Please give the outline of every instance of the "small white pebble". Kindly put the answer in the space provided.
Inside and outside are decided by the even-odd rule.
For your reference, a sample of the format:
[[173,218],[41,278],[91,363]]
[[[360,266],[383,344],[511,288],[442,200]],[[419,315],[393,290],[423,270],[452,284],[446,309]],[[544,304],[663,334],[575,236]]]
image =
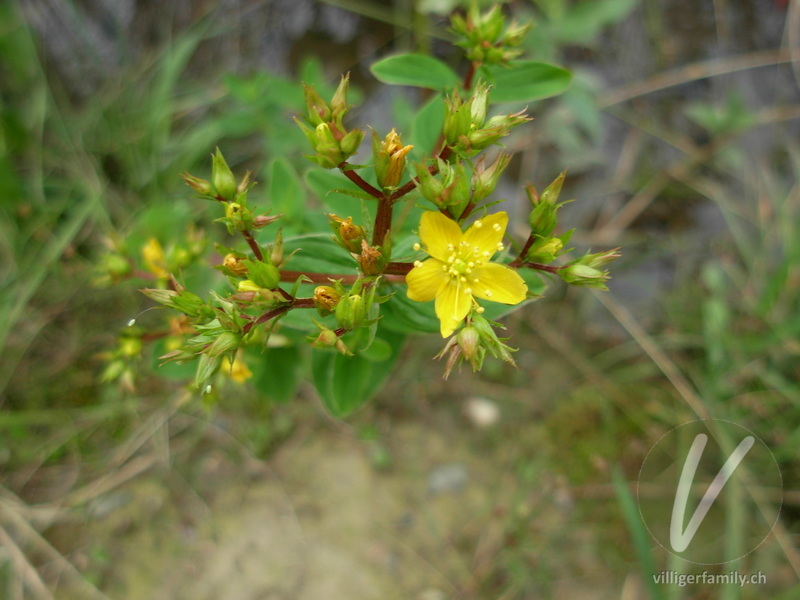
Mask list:
[[496,424],[499,420],[500,416],[500,410],[496,403],[488,399],[477,397],[473,397],[468,400],[464,407],[464,414],[471,423],[477,427],[482,428],[486,428]]

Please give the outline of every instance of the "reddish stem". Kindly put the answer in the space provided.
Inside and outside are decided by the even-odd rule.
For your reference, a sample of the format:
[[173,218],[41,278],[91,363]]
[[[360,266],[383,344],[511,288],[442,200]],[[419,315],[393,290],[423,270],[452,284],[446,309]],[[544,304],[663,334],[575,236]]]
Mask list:
[[255,257],[260,261],[264,261],[264,257],[261,249],[257,242],[254,238],[252,234],[249,230],[246,230],[241,232],[250,247]]
[[414,267],[414,263],[398,262],[391,262],[386,265],[384,272],[385,275],[391,274],[404,276],[410,272]]
[[474,76],[477,69],[482,63],[475,61],[471,61],[468,69],[464,77],[463,84],[463,89],[467,92],[471,87]]
[[551,273],[555,273],[567,267],[565,266],[554,266],[546,265],[538,263],[530,262],[524,262],[519,266],[531,268],[536,270],[545,271]]
[[[281,272],[281,281],[288,282],[295,282],[299,277],[304,276],[313,283],[324,284],[329,284],[333,281],[340,281],[344,284],[354,284],[361,275],[353,274],[321,273],[283,270]],[[405,274],[394,270],[390,273],[386,273],[382,278],[386,281],[396,283],[403,283]],[[389,265],[395,264],[398,265],[404,263],[389,263]]]
[[338,167],[344,175],[365,192],[371,196],[379,200],[384,197],[384,193],[379,190],[367,182],[358,174],[356,170],[349,168],[350,164],[345,161],[338,165]]
[[393,210],[393,203],[390,197],[382,196],[378,201],[378,205],[375,220],[372,241],[372,246],[384,246],[386,238],[391,229]]
[[519,254],[509,265],[511,268],[516,268],[523,264],[525,256],[535,240],[535,235],[531,233],[525,243]]
[[247,324],[242,330],[244,334],[249,333],[253,328],[262,324],[285,313],[294,308],[314,308],[314,303],[313,298],[296,298],[289,304],[272,309],[261,315],[255,320]]

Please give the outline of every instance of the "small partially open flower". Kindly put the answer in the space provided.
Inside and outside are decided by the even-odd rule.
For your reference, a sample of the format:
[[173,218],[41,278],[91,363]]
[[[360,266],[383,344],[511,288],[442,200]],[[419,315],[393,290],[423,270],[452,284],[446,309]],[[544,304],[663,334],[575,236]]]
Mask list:
[[398,184],[406,167],[406,156],[413,146],[409,145],[403,146],[400,137],[393,128],[382,142],[378,136],[373,130],[373,155],[375,163],[376,177],[379,185],[384,188],[395,188]]

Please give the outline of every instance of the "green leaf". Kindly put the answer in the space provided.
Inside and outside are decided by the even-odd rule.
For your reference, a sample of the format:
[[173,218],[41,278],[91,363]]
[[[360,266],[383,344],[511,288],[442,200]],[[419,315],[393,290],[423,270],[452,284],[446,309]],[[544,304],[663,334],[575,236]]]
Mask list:
[[[362,191],[343,175],[337,171],[331,171],[323,169],[311,168],[305,173],[305,181],[308,186],[320,199],[325,209],[344,218],[348,216],[355,217],[361,213],[362,200],[353,197],[361,198],[358,193]],[[370,223],[374,221],[377,202],[372,200],[366,203],[371,215]]]
[[528,61],[513,61],[506,68],[495,66],[481,68],[481,72],[493,86],[490,95],[491,103],[508,102],[524,102],[542,99],[558,95],[564,92],[569,86],[573,75],[565,69],[544,63]]
[[301,379],[301,352],[297,346],[289,346],[285,347],[271,348],[262,353],[248,350],[248,363],[252,368],[254,375],[252,381],[256,389],[270,399],[280,403],[287,403],[294,398]]
[[[331,234],[315,234],[288,238],[284,242],[284,250],[286,257],[296,250],[284,268],[297,271],[336,274],[353,274],[357,272],[357,266],[354,260],[348,253],[333,242]],[[296,329],[306,332],[317,331],[311,320],[316,319],[335,328],[335,321],[330,317],[322,320],[314,309],[291,310],[281,319],[281,324]],[[303,297],[311,297],[314,289],[319,283],[301,285],[299,295]],[[289,288],[284,284],[285,289]]]
[[383,59],[371,65],[371,70],[374,76],[380,81],[387,84],[411,86],[437,90],[447,90],[459,85],[460,79],[457,74],[448,66],[440,60],[426,55],[414,54],[400,54]]
[[279,157],[272,160],[269,166],[268,187],[269,208],[272,214],[284,214],[288,222],[302,213],[304,206],[304,193],[300,179],[291,163],[284,157]]
[[440,95],[436,95],[427,102],[419,111],[414,118],[412,124],[411,143],[414,145],[416,153],[421,157],[425,157],[431,155],[436,149],[434,146],[438,140],[442,132],[445,112],[443,99]]
[[[348,415],[368,401],[381,387],[390,373],[402,346],[405,336],[401,334],[381,329],[367,355],[346,356],[334,351],[313,351],[311,365],[313,382],[325,405],[334,416],[343,417]],[[366,330],[360,330],[354,333],[353,337],[363,336]],[[358,347],[358,341],[346,340],[353,347]]]

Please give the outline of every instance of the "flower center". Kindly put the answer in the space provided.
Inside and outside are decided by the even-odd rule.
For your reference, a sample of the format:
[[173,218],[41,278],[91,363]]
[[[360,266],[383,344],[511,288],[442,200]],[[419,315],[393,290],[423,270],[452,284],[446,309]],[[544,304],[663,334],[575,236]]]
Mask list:
[[476,247],[470,247],[467,242],[462,241],[457,248],[451,244],[450,249],[451,253],[447,260],[446,264],[443,268],[452,279],[468,285],[464,287],[464,293],[471,294],[472,290],[471,285],[479,282],[478,278],[472,275],[474,269],[482,265],[485,259],[489,259],[489,255],[484,257],[480,252],[480,249]]

